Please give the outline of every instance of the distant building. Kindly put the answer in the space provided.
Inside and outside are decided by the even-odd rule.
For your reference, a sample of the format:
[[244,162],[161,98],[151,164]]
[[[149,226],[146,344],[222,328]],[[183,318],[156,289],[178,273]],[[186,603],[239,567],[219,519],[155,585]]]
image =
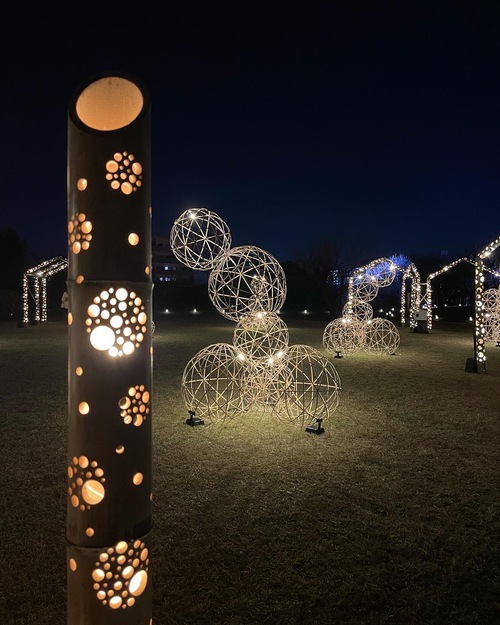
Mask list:
[[152,275],[154,283],[171,282],[194,283],[194,271],[179,261],[175,256],[171,250],[169,239],[168,237],[152,237]]

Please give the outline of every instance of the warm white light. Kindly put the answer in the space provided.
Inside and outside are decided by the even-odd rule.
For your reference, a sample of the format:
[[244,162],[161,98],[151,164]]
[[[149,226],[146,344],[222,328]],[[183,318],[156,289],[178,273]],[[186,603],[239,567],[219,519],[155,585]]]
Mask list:
[[90,335],[90,341],[93,347],[98,350],[101,351],[109,350],[113,345],[115,341],[115,335],[112,329],[107,326],[100,325],[102,326],[96,326],[92,331]]

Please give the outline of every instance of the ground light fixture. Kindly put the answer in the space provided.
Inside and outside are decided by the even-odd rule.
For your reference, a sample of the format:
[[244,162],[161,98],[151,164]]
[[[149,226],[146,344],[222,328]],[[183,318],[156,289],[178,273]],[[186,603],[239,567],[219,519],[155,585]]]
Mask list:
[[139,80],[125,75],[98,75],[78,89],[69,105],[68,140],[68,361],[67,563],[67,625],[152,625],[152,601],[150,563],[152,518],[152,442],[151,438],[152,340],[150,103],[147,91]]

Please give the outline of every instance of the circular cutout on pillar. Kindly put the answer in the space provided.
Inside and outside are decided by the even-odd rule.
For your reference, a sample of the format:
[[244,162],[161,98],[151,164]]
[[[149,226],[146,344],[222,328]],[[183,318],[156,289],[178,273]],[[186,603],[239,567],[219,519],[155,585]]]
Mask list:
[[90,407],[88,403],[86,402],[80,402],[78,406],[78,410],[82,415],[86,415],[89,413],[90,409]]
[[143,479],[144,477],[142,473],[138,472],[139,473],[134,474],[133,478],[132,482],[133,480],[134,485],[138,486],[139,485],[143,482]]
[[76,112],[80,120],[89,127],[101,131],[110,131],[125,127],[134,121],[140,113],[144,104],[143,96],[140,90],[133,82],[121,77],[108,76],[92,83],[83,90],[76,103]]
[[134,233],[130,233],[128,236],[128,241],[131,246],[135,246],[138,245],[139,242],[139,238],[138,234]]
[[87,188],[88,184],[88,181],[84,178],[80,178],[77,182],[77,188],[79,191],[83,191]]

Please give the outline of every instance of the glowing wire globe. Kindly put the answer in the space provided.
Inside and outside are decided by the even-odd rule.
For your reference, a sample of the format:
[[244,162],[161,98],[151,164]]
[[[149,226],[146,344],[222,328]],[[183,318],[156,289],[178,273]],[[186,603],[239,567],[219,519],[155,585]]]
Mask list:
[[276,259],[266,251],[254,246],[242,246],[233,248],[222,257],[213,268],[209,276],[208,285],[209,297],[216,308],[224,317],[237,322],[243,315],[253,312],[275,312],[280,309],[286,299],[286,279],[284,271]]
[[197,417],[203,419],[209,424],[230,419],[246,410],[249,405],[249,398],[243,391],[242,384],[245,365],[235,347],[226,343],[217,343],[208,346],[199,351],[187,364],[183,373],[181,387],[182,398],[188,410],[194,410]]
[[484,316],[484,332],[482,335],[485,341],[491,341],[496,342],[500,341],[500,315],[495,313],[491,313],[487,312]]
[[365,328],[363,323],[357,319],[352,317],[342,317],[332,320],[326,327],[323,333],[323,345],[327,352],[331,354],[344,356],[359,351],[363,346]]
[[231,235],[227,224],[215,213],[205,208],[192,208],[185,211],[175,220],[170,233],[170,245],[173,253],[179,261],[193,269],[200,270],[209,270],[231,247]]
[[396,265],[386,258],[377,263],[367,268],[365,272],[368,276],[373,277],[376,281],[379,288],[390,286],[394,281],[397,271]]
[[279,374],[281,381],[276,394],[277,401],[272,411],[279,419],[297,425],[302,425],[314,422],[319,418],[326,419],[336,410],[340,400],[341,385],[339,376],[333,364],[317,350],[307,345],[298,345],[289,347],[283,359]]
[[284,321],[274,312],[253,312],[248,313],[241,317],[237,324],[233,334],[233,343],[236,348],[245,354],[246,357],[253,361],[266,361],[270,364],[273,364],[274,359],[281,357],[288,346],[289,336],[288,328]]
[[369,320],[373,318],[373,309],[371,305],[366,302],[355,300],[350,303],[352,304],[346,303],[344,306],[342,312],[342,317],[350,317],[356,320],[364,322]]
[[385,354],[394,355],[400,344],[400,335],[396,327],[392,321],[382,318],[377,318],[366,321],[365,328],[364,349],[368,352],[374,354]]
[[364,302],[368,302],[372,300],[377,296],[379,289],[379,284],[377,280],[373,275],[368,274],[364,274],[354,278],[351,291],[352,297],[356,300]]

